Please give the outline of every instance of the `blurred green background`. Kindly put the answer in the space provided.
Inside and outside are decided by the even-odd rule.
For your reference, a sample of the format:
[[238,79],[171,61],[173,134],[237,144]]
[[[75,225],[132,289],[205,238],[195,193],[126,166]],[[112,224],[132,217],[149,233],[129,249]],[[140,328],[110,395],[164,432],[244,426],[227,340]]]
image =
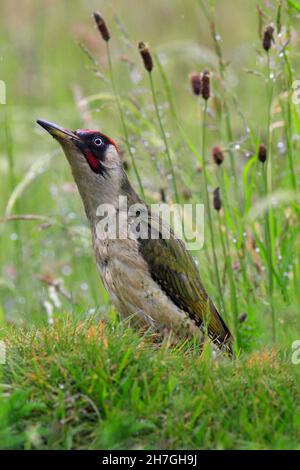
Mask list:
[[[164,58],[175,95],[184,112],[184,104],[190,93],[187,76],[193,70],[217,64],[207,23],[197,0],[175,0],[162,2],[155,0],[146,3],[135,0],[119,1],[58,1],[52,0],[12,2],[4,0],[1,4],[1,79],[7,83],[7,105],[15,107],[12,118],[20,133],[16,137],[19,144],[28,136],[32,147],[29,151],[40,151],[44,141],[34,137],[38,131],[35,125],[21,114],[30,110],[35,118],[46,112],[49,119],[61,120],[71,127],[81,126],[80,116],[75,109],[72,88],[78,85],[85,96],[110,88],[99,81],[88,68],[89,62],[78,45],[78,41],[84,43],[95,56],[105,71],[106,67],[105,43],[99,37],[91,15],[94,10],[99,9],[107,20],[112,36],[111,45],[119,91],[123,93],[131,92],[134,85],[138,89],[143,71],[135,46],[140,39],[149,42],[150,46]],[[252,0],[227,1],[217,1],[218,25],[225,57],[231,64],[230,86],[234,88],[247,112],[247,118],[256,119],[253,111],[261,96],[253,82],[253,77],[241,76],[242,69],[254,67],[256,59],[252,49],[260,45],[257,22],[257,10]],[[118,131],[118,122],[112,121],[111,110],[100,109],[93,122],[115,135]],[[122,28],[126,28],[129,40],[125,38]],[[128,68],[131,72],[132,80],[128,80]],[[127,63],[122,60],[122,56],[128,59]],[[49,146],[44,142],[47,150]]]

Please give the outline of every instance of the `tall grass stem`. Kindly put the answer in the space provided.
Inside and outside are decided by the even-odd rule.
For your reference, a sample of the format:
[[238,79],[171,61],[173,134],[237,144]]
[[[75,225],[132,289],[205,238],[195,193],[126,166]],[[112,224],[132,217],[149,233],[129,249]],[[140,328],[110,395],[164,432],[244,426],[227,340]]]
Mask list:
[[158,105],[156,94],[153,81],[152,73],[148,72],[149,79],[152,96],[154,106],[156,115],[160,130],[162,138],[164,143],[165,149],[164,149],[172,179],[173,187],[176,203],[178,204],[180,203],[180,199],[177,187],[176,177],[172,160],[168,142],[167,138],[161,118]]
[[142,182],[135,160],[131,147],[129,140],[129,135],[126,123],[125,117],[120,98],[115,83],[112,64],[111,55],[109,46],[109,42],[107,40],[106,45],[106,49],[109,68],[109,73],[112,87],[115,98],[119,112],[120,116],[127,149],[134,171],[138,184],[142,196],[145,200],[145,195],[143,186]]
[[215,271],[215,275],[219,297],[225,316],[226,314],[226,307],[222,289],[218,264],[216,252],[215,237],[213,224],[210,203],[209,195],[208,190],[208,182],[206,164],[205,154],[206,148],[206,133],[207,111],[207,100],[205,100],[204,103],[203,119],[202,124],[202,155],[203,159],[202,163],[203,167],[203,177],[205,200],[209,226],[211,246],[214,265]]

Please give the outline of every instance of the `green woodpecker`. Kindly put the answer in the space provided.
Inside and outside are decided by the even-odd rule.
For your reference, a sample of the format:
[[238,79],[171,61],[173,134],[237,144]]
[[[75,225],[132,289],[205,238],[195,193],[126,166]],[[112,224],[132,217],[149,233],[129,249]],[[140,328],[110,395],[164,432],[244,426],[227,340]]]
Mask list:
[[[134,318],[161,331],[168,331],[181,336],[202,336],[206,331],[210,339],[221,349],[232,353],[232,337],[230,332],[204,288],[200,278],[196,264],[182,241],[176,237],[168,225],[170,237],[162,237],[159,216],[153,215],[152,211],[140,211],[134,214],[129,214],[129,208],[135,205],[148,208],[133,189],[124,170],[117,145],[114,141],[99,131],[89,130],[70,131],[47,121],[36,121],[51,134],[61,145],[69,163],[82,200],[91,228],[97,266],[103,282],[109,293],[113,303],[122,316]],[[121,230],[115,238],[104,231],[99,234],[99,208],[108,206],[115,209],[114,215]],[[131,229],[138,217],[140,227],[145,228],[148,235],[155,232],[156,236],[142,237]],[[120,209],[120,197],[126,200],[126,205]],[[126,221],[126,231],[120,218]],[[109,218],[108,223],[114,224],[116,222]]]

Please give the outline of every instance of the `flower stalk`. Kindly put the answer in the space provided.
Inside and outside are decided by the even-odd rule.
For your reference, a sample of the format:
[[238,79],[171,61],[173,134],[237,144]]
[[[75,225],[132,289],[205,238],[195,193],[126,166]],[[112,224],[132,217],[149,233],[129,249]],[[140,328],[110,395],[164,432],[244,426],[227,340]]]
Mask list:
[[180,203],[180,199],[179,194],[177,187],[176,178],[175,172],[172,160],[169,146],[167,138],[161,118],[153,80],[152,72],[153,70],[153,61],[148,46],[144,42],[140,41],[138,45],[138,48],[144,64],[144,66],[148,74],[150,86],[155,112],[157,119],[162,138],[164,143],[164,147],[165,153],[172,179],[174,194],[177,205]]
[[120,97],[117,90],[114,77],[109,43],[110,38],[110,34],[106,23],[102,17],[99,12],[95,12],[94,15],[95,22],[97,26],[99,32],[105,42],[106,46],[106,52],[109,69],[110,80],[113,92],[118,109],[120,117],[124,135],[125,143],[132,165],[138,184],[142,197],[145,198],[144,188],[142,182],[135,160],[131,147],[129,140],[129,135],[124,113]]
[[212,218],[209,196],[208,189],[208,181],[206,163],[205,155],[206,149],[206,127],[207,117],[208,99],[206,99],[207,94],[206,91],[203,97],[203,88],[202,90],[202,96],[204,99],[204,106],[202,126],[202,152],[203,162],[202,171],[204,187],[205,203],[207,211],[208,220],[212,252],[213,260],[215,271],[215,277],[219,296],[223,311],[225,316],[227,315],[225,302],[221,285],[220,275],[217,257],[216,253],[215,236]]
[[[273,341],[276,342],[276,318],[274,306],[273,301],[273,270],[272,249],[271,236],[270,231],[270,227],[269,210],[267,210],[265,214],[265,218],[264,233],[265,237],[266,251],[268,270],[268,293],[271,311],[272,327]],[[267,149],[264,144],[260,144],[258,152],[258,159],[262,166],[262,170],[264,193],[266,200],[269,193],[268,188],[267,169],[266,165],[267,161]]]

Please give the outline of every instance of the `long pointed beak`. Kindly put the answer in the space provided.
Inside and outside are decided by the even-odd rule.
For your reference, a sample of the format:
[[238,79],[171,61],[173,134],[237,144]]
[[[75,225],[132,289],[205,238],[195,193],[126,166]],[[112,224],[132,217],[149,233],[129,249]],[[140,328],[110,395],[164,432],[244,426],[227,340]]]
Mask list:
[[60,141],[78,141],[80,140],[78,136],[72,131],[59,126],[54,123],[38,119],[37,123],[41,126],[48,132],[56,139]]

